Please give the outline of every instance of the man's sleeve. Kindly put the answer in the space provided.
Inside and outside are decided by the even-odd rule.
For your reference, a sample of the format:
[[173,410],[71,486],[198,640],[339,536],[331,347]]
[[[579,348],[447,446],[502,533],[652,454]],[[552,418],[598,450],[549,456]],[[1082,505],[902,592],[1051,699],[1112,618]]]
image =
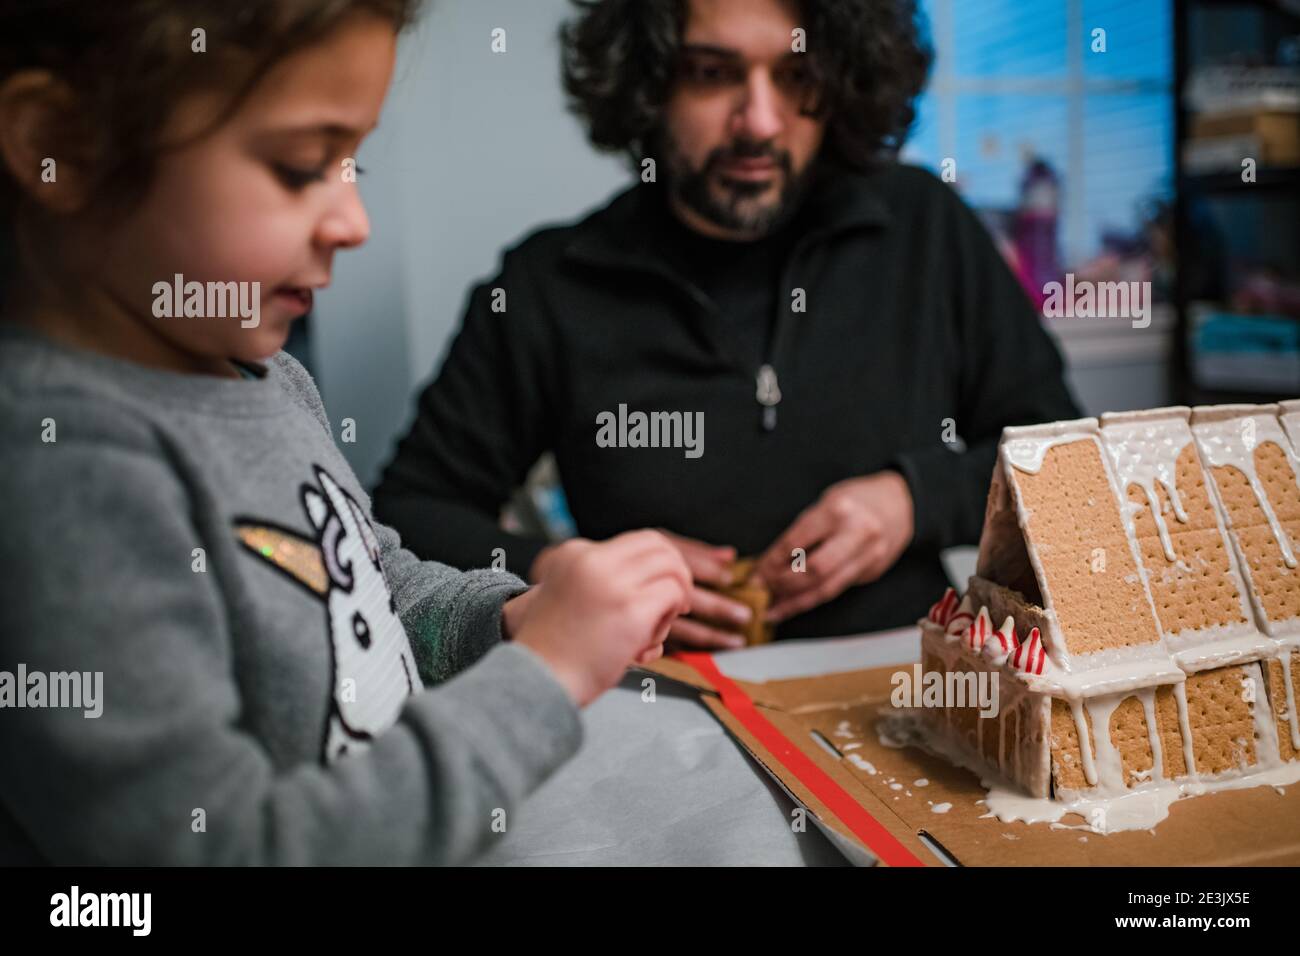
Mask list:
[[522,264],[512,265],[510,253],[501,277],[472,291],[466,315],[436,379],[419,397],[415,420],[374,492],[375,517],[397,529],[406,545],[415,554],[460,568],[486,568],[492,561],[495,548],[503,549],[507,569],[524,578],[546,539],[511,534],[499,528],[499,512],[551,441],[555,418],[557,370],[541,323],[544,310]]
[[940,423],[935,422],[936,440],[931,446],[903,451],[893,464],[906,478],[914,503],[915,529],[912,547],[936,549],[978,542],[1001,431],[1006,426],[1076,418],[1081,414],[1065,382],[1063,360],[1038,315],[976,215],[953,193],[945,206],[947,224],[935,224],[950,236],[944,258],[948,261],[956,328],[947,338],[957,344],[958,403],[949,412],[966,447],[957,453],[939,439]]
[[[101,714],[88,718],[81,709],[43,708],[0,710],[0,796],[7,812],[44,857],[55,864],[274,864],[451,863],[465,861],[490,838],[494,812],[513,808],[576,750],[582,735],[577,709],[540,659],[519,645],[496,646],[472,669],[410,699],[397,722],[366,750],[327,767],[313,761],[283,768],[243,724],[241,671],[249,662],[234,659],[227,608],[217,575],[192,570],[193,550],[205,544],[192,522],[191,497],[158,450],[61,438],[57,445],[22,448],[0,474],[0,494],[9,506],[0,551],[5,576],[0,613],[4,671],[102,673]],[[290,699],[296,675],[288,670],[279,676]]]

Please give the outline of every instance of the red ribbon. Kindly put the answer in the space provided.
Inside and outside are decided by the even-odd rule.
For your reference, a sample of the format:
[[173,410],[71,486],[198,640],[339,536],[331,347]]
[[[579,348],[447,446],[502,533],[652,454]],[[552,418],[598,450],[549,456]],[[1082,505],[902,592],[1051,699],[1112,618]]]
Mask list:
[[904,845],[793,743],[756,708],[751,698],[737,685],[720,672],[711,653],[683,652],[672,656],[699,672],[718,692],[723,706],[797,779],[840,819],[868,848],[878,859],[890,866],[924,866],[923,862],[913,855]]

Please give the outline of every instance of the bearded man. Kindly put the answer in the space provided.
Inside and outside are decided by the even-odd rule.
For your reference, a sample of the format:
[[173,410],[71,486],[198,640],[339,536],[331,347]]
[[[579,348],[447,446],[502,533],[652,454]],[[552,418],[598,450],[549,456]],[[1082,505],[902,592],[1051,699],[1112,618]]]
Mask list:
[[[724,648],[739,641],[721,622],[744,623],[748,609],[704,587],[724,582],[737,555],[758,557],[755,574],[770,590],[778,637],[831,636],[909,625],[945,590],[941,549],[976,541],[1002,427],[1078,417],[1055,346],[979,221],[947,183],[897,160],[931,61],[912,0],[584,0],[561,34],[565,88],[595,147],[625,155],[637,181],[600,210],[571,225],[537,231],[504,253],[502,273],[473,290],[462,327],[375,494],[375,510],[419,556],[463,567],[484,567],[503,552],[508,569],[535,581],[549,554],[548,541],[502,530],[499,512],[541,454],[552,453],[578,534],[598,540],[642,526],[668,531],[696,577],[692,614],[676,621],[671,636],[680,647]],[[653,439],[613,422],[659,421]],[[688,443],[672,439],[676,422],[695,424]]]

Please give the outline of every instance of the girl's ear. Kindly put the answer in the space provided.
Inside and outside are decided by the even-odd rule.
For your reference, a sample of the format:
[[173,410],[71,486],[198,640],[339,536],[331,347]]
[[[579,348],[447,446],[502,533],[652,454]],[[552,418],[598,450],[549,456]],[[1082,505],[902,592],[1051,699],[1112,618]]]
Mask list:
[[76,97],[70,88],[51,73],[43,70],[24,70],[10,75],[0,83],[0,165],[17,184],[22,194],[51,212],[58,214],[75,213],[87,203],[91,179],[86,140],[78,141],[77,130],[83,126],[78,117]]

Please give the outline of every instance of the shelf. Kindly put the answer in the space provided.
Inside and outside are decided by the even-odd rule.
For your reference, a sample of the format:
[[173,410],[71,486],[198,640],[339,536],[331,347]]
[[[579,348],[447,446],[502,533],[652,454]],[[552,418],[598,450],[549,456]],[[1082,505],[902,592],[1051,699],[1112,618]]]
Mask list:
[[[1172,0],[1174,83],[1173,203],[1172,207],[1173,247],[1180,251],[1173,291],[1176,329],[1172,337],[1174,360],[1171,369],[1173,398],[1177,404],[1229,404],[1237,402],[1262,403],[1295,396],[1266,389],[1282,381],[1277,378],[1256,390],[1203,388],[1198,382],[1197,357],[1194,353],[1191,295],[1196,291],[1189,277],[1193,268],[1219,267],[1217,263],[1198,263],[1188,252],[1196,247],[1191,206],[1206,199],[1235,200],[1251,195],[1267,204],[1280,204],[1285,217],[1300,194],[1300,168],[1258,165],[1254,183],[1242,183],[1240,167],[1207,173],[1191,173],[1184,165],[1184,148],[1189,139],[1192,120],[1182,98],[1191,77],[1211,47],[1221,60],[1217,45],[1193,49],[1193,41],[1207,39],[1192,30],[1191,20],[1199,15],[1236,9],[1253,19],[1250,29],[1240,31],[1239,53],[1266,54],[1270,61],[1278,40],[1295,32],[1295,23],[1300,20],[1300,0]],[[1221,211],[1249,213],[1253,207],[1245,205]]]
[[1256,171],[1256,181],[1252,183],[1242,182],[1240,172],[1228,171],[1218,173],[1184,174],[1178,184],[1179,188],[1214,194],[1244,194],[1254,191],[1294,190],[1300,193],[1300,167],[1259,167]]
[[1152,306],[1151,323],[1147,328],[1134,328],[1130,318],[1097,317],[1089,318],[1043,318],[1044,325],[1056,341],[1072,367],[1084,368],[1168,362],[1172,356],[1177,314],[1169,303],[1157,303]]
[[[1211,7],[1225,7],[1268,12],[1295,19],[1300,19],[1300,4],[1294,0],[1194,0],[1193,5]],[[1174,0],[1175,4],[1183,0]]]
[[1269,404],[1300,397],[1300,392],[1288,394],[1274,391],[1264,392],[1255,392],[1239,390],[1226,390],[1205,388],[1194,383],[1189,386],[1187,400],[1182,403],[1190,406],[1205,405],[1248,404]]

